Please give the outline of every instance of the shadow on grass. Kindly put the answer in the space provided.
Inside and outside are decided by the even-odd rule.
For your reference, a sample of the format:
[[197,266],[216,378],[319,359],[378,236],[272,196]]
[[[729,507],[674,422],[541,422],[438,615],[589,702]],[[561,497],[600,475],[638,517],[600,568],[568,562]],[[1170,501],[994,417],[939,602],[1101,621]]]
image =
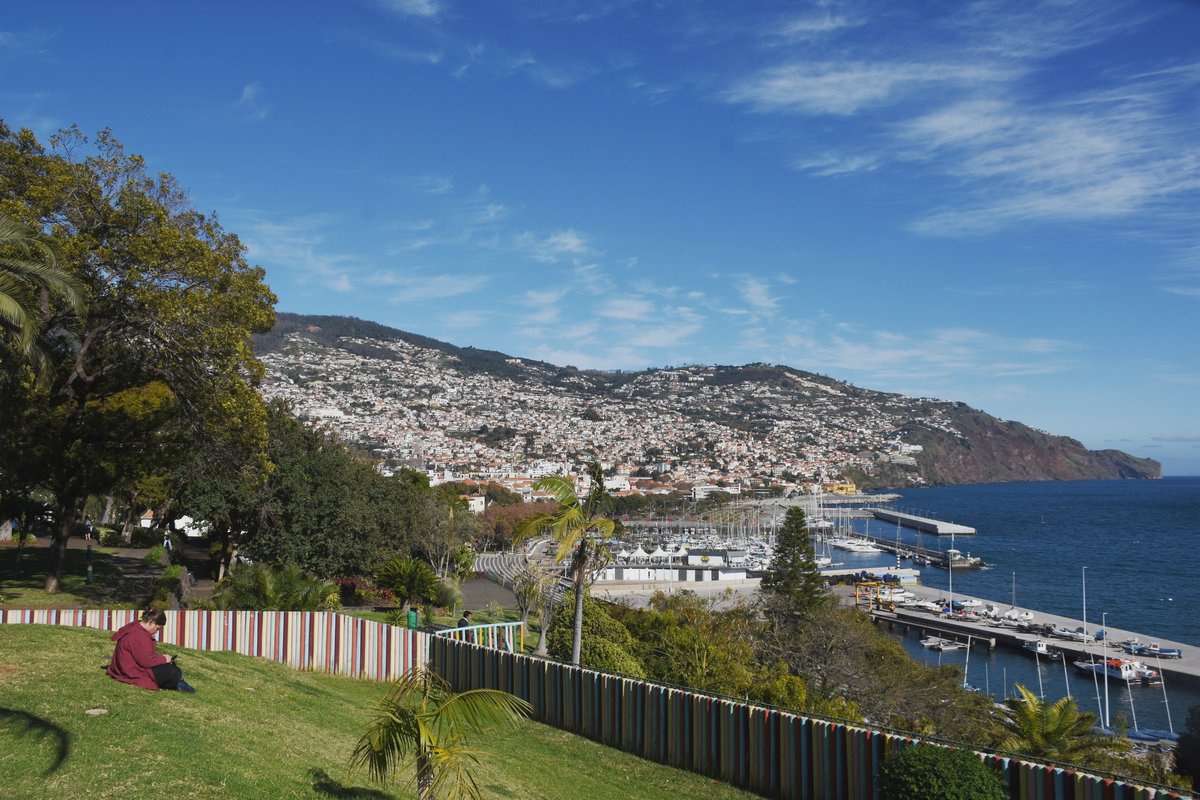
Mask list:
[[0,729],[21,736],[31,736],[41,739],[49,739],[57,743],[57,755],[54,761],[43,774],[45,778],[60,770],[69,757],[71,746],[71,734],[59,726],[47,720],[24,711],[7,708],[0,708]]
[[313,780],[313,790],[324,796],[346,800],[395,800],[395,795],[370,788],[347,786],[332,779],[325,770],[313,768],[309,771],[309,775]]

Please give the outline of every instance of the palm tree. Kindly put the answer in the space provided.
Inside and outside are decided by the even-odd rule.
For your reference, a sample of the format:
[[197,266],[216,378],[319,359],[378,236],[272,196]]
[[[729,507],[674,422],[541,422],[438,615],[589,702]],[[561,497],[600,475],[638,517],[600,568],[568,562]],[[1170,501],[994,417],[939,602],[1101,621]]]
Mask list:
[[76,280],[60,269],[57,251],[48,238],[0,213],[0,331],[13,340],[19,353],[33,368],[40,384],[44,386],[52,376],[49,359],[38,341],[42,331],[43,308],[51,295],[61,298],[77,316],[83,312],[81,290]]
[[998,743],[999,749],[1043,759],[1086,766],[1099,754],[1112,748],[1112,740],[1092,731],[1097,721],[1096,715],[1089,712],[1081,712],[1073,699],[1065,697],[1050,705],[1021,684],[1017,684],[1018,697],[1006,699],[1005,704],[1009,714],[1002,723],[1008,735]]
[[379,587],[389,589],[406,604],[434,602],[438,596],[440,582],[432,567],[424,561],[397,556],[384,564],[376,573],[376,583]]
[[237,564],[219,584],[213,598],[218,607],[229,609],[299,611],[327,610],[339,607],[338,588],[335,583],[306,575],[296,563],[273,568],[260,564]]
[[433,800],[435,793],[444,789],[448,798],[480,798],[481,794],[467,768],[479,759],[467,746],[467,737],[497,727],[510,727],[533,709],[528,703],[504,691],[484,689],[455,693],[447,682],[426,668],[415,668],[392,685],[380,706],[378,716],[358,743],[350,759],[354,768],[367,768],[373,779],[386,782],[411,755],[415,759],[417,800]]
[[548,492],[556,499],[558,508],[553,512],[536,515],[521,526],[523,537],[541,531],[547,532],[557,545],[555,561],[560,564],[570,556],[569,572],[573,581],[575,606],[572,654],[572,664],[580,664],[584,607],[584,592],[588,576],[603,548],[603,540],[612,536],[618,530],[619,522],[600,515],[609,499],[604,486],[602,470],[597,462],[590,465],[591,489],[585,498],[580,498],[572,481],[564,476],[555,475],[543,477],[533,484],[533,490]]

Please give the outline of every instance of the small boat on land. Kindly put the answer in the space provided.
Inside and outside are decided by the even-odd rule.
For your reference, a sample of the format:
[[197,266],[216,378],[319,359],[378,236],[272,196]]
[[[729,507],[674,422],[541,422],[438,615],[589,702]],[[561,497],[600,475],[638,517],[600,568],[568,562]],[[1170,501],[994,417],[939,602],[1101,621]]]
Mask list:
[[1087,633],[1082,627],[1075,629],[1070,629],[1063,627],[1054,627],[1049,630],[1049,635],[1060,638],[1083,643],[1087,643],[1093,641],[1092,635]]
[[1062,651],[1056,648],[1051,647],[1048,643],[1040,639],[1025,641],[1021,648],[1043,658],[1056,661],[1061,659],[1063,655]]
[[1145,644],[1139,642],[1135,640],[1127,641],[1121,644],[1123,651],[1129,654],[1143,657],[1150,656],[1161,658],[1182,658],[1183,652],[1180,648],[1163,647],[1156,642]]

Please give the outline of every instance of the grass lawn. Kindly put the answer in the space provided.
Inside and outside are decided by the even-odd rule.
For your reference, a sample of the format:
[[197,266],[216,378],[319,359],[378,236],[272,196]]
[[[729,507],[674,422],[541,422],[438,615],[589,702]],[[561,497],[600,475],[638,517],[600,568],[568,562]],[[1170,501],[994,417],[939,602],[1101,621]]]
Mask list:
[[[0,796],[32,800],[56,798],[349,798],[371,800],[415,797],[407,772],[399,784],[383,787],[347,770],[348,757],[386,687],[382,684],[296,671],[258,659],[227,653],[206,653],[164,646],[161,652],[180,655],[180,665],[198,693],[150,692],[110,680],[100,668],[112,649],[108,633],[93,630],[11,625],[0,627],[0,788]],[[700,776],[654,764],[536,723],[525,722],[514,732],[486,736],[473,743],[482,761],[473,773],[485,796],[553,800],[581,796],[594,800],[750,798],[749,794]]]
[[12,607],[30,608],[55,607],[135,607],[144,602],[153,590],[155,577],[162,568],[149,568],[140,558],[143,550],[132,551],[114,548],[93,546],[91,556],[93,579],[90,585],[86,580],[88,552],[84,549],[68,548],[59,592],[51,595],[43,591],[48,566],[49,552],[48,539],[41,539],[37,545],[25,547],[21,556],[18,575],[18,549],[15,544],[0,546],[0,603]]

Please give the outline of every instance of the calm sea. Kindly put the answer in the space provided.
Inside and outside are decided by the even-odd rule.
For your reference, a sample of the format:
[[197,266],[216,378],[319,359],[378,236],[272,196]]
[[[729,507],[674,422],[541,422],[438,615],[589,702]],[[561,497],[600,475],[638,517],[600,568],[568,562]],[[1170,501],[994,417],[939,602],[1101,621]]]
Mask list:
[[[1017,606],[1082,619],[1085,582],[1089,630],[1099,626],[1104,613],[1110,626],[1185,643],[1185,659],[1200,659],[1200,477],[1175,477],[1156,480],[1049,482],[975,485],[903,490],[893,509],[970,526],[979,532],[975,536],[955,537],[954,547],[982,558],[990,566],[978,571],[955,570],[954,591],[1010,603],[1014,585]],[[1139,727],[1168,728],[1167,708],[1178,731],[1190,705],[1200,702],[1200,694],[1167,686],[1165,703],[1161,687],[1133,688],[1132,693],[1110,684],[1110,716],[1122,710],[1129,719],[1136,714]],[[1017,653],[999,649],[988,656],[981,650],[972,651],[968,672],[970,682],[1000,697],[1017,680],[1037,691],[1038,677],[1033,661]],[[1085,710],[1098,710],[1095,688],[1082,672],[1071,670],[1067,679],[1059,667],[1043,668],[1042,689],[1048,698],[1063,696],[1069,679],[1071,693]],[[948,572],[925,566],[920,581],[925,585],[948,589]],[[909,636],[905,643],[916,657],[929,663],[937,658]],[[920,544],[942,549],[950,546],[949,538],[923,535]],[[871,521],[871,534],[892,536],[896,527]],[[918,544],[917,534],[903,530],[901,539]],[[946,654],[944,663],[965,661],[961,654]]]

